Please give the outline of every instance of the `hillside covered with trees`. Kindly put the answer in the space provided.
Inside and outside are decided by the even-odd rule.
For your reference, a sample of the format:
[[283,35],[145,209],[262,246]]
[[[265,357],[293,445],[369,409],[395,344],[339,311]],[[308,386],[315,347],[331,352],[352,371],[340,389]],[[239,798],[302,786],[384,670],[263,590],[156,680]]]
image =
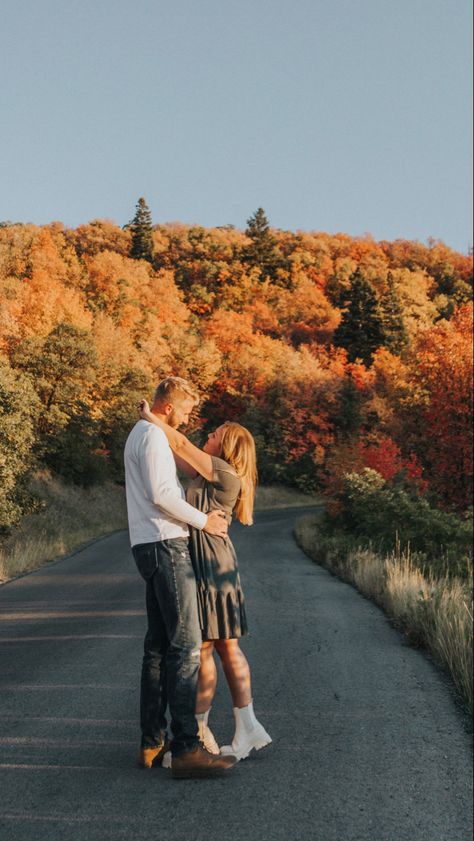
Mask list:
[[4,223],[0,228],[0,525],[5,532],[33,502],[28,492],[29,475],[42,465],[70,481],[87,487],[110,477],[122,482],[122,448],[130,427],[135,422],[137,398],[152,395],[155,382],[172,373],[192,379],[203,397],[194,431],[237,418],[251,429],[258,442],[260,480],[287,483],[305,490],[326,492],[335,516],[342,509],[345,476],[371,469],[392,487],[446,514],[464,515],[472,495],[472,303],[472,260],[439,242],[386,241],[317,232],[294,232],[271,229],[261,208],[248,221],[245,232],[228,226],[209,229],[181,224],[153,225],[144,199],[139,200],[134,220],[124,229],[102,219],[70,230],[60,223],[43,226]]

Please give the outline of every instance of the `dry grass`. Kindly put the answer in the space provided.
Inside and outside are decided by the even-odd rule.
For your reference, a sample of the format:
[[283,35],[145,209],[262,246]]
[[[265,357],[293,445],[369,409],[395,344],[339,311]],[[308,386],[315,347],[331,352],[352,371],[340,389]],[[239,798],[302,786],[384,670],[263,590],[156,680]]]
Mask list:
[[25,516],[11,535],[0,543],[0,581],[4,581],[38,567],[71,551],[87,541],[127,526],[124,489],[112,483],[108,483],[88,489],[84,489],[65,484],[45,472],[35,475],[32,490],[42,499],[42,509],[36,513]]
[[284,486],[274,485],[272,486],[258,486],[256,495],[255,506],[255,511],[261,511],[285,507],[300,507],[313,506],[321,503],[321,499],[315,496],[305,494],[296,490]]
[[384,576],[381,572],[380,556],[368,549],[362,549],[356,553],[351,554],[349,558],[349,564],[352,570],[353,582],[358,589],[375,601],[380,602],[382,597],[384,585]]
[[405,632],[412,644],[425,646],[440,664],[447,669],[469,708],[473,709],[473,651],[472,568],[467,581],[454,578],[441,578],[424,574],[414,565],[409,552],[400,552],[399,546],[391,555],[384,557],[370,550],[362,549],[350,550],[344,555],[340,542],[322,541],[318,529],[318,519],[311,515],[300,519],[296,527],[296,537],[299,544],[309,556],[354,585],[365,595],[377,602]]
[[473,703],[473,623],[472,600],[472,570],[469,580],[427,577],[414,567],[408,556],[385,558],[386,584],[384,595],[384,605],[388,613],[398,620],[414,639],[427,647],[438,661],[449,671],[457,687],[472,709]]

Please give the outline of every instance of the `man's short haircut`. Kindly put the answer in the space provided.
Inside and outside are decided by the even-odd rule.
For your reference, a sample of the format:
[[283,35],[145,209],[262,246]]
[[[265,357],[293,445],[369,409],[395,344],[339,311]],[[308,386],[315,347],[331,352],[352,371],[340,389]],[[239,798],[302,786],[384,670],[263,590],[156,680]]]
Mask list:
[[160,382],[156,388],[154,396],[154,403],[169,403],[172,405],[176,402],[185,399],[192,399],[196,406],[199,402],[199,395],[192,385],[186,379],[179,377],[172,376],[166,378]]

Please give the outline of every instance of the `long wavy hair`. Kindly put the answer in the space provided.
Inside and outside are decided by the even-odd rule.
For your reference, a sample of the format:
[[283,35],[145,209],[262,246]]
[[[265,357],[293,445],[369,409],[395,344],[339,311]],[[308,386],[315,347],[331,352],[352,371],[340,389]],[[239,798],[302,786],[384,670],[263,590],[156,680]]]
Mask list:
[[251,433],[243,426],[234,422],[223,423],[224,429],[221,441],[221,457],[234,468],[240,480],[241,489],[234,507],[234,512],[238,520],[245,525],[251,525],[253,521],[253,510],[257,480],[256,453],[255,442]]

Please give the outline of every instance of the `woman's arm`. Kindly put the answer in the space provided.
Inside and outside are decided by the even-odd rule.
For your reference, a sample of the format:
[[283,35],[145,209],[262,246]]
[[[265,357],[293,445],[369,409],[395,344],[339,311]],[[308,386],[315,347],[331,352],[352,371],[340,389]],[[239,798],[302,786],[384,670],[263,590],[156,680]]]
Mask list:
[[175,453],[173,454],[174,458],[177,468],[193,480],[198,474],[195,468],[193,467],[187,462],[182,458]]
[[164,423],[151,412],[147,400],[142,400],[139,404],[140,416],[149,422],[154,424],[164,432],[167,438],[173,453],[185,461],[207,480],[212,480],[213,472],[213,468],[211,456],[192,444],[190,440],[179,431]]

